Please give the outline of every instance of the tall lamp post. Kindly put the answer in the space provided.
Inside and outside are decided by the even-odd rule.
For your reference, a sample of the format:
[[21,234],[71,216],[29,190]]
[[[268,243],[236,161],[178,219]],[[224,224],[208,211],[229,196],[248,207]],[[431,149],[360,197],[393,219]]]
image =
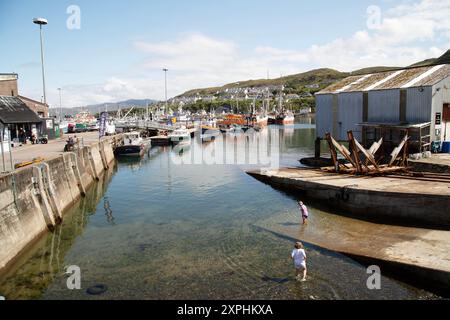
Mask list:
[[167,101],[167,72],[170,71],[166,68],[163,69],[163,70],[165,74],[165,112],[166,114],[168,110]]
[[45,77],[44,58],[43,43],[42,26],[47,25],[48,23],[48,21],[46,19],[42,18],[35,18],[34,20],[33,18],[33,23],[39,25],[40,29],[40,35],[41,55],[42,74],[43,88],[43,92],[44,104],[47,105],[46,94],[45,81]]
[[62,117],[63,119],[62,112],[62,88],[58,88],[59,93],[60,111],[60,124],[62,121]]
[[239,95],[239,88],[240,83],[239,82],[235,84],[238,86],[238,88],[237,86],[236,99],[236,114],[240,113],[239,112],[239,99],[238,101]]

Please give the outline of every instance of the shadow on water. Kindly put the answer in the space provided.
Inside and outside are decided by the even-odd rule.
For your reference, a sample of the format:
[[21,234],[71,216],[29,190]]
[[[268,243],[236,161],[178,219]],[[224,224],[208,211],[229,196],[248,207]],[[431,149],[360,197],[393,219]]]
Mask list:
[[[113,176],[117,169],[116,165],[112,167],[104,173],[98,182],[94,183],[92,187],[87,191],[86,196],[65,213],[63,223],[56,228],[54,232],[48,232],[32,245],[0,279],[0,295],[6,296],[6,299],[39,299],[48,286],[58,277],[65,273],[64,257],[74,244],[77,238],[83,235],[83,233],[89,221],[91,215],[95,214],[97,205],[102,199]],[[108,221],[114,221],[111,208],[109,207],[107,198],[105,198],[105,213],[108,217]]]

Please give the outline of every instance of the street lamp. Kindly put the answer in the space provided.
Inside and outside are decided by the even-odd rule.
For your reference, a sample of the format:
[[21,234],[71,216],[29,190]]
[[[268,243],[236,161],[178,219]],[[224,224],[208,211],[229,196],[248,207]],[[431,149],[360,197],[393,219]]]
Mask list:
[[167,113],[168,109],[167,102],[167,72],[169,71],[167,68],[163,68],[163,70],[165,74],[165,110],[166,108],[165,112]]
[[48,21],[46,19],[42,18],[34,18],[33,21],[33,23],[39,25],[40,29],[40,35],[41,55],[42,75],[43,86],[43,90],[44,104],[47,105],[46,95],[45,82],[45,78],[44,59],[43,44],[42,27],[43,25],[47,25],[48,23]]
[[62,88],[58,88],[59,93],[60,105],[60,124],[62,121]]
[[237,85],[236,98],[236,109],[237,107],[236,111],[237,115],[239,112],[239,99],[238,101],[239,95],[239,87],[240,83],[238,82],[235,84]]

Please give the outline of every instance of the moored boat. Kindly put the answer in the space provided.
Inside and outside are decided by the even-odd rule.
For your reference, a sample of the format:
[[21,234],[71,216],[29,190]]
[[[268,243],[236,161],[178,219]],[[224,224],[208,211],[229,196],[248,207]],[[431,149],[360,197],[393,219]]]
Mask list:
[[115,148],[114,154],[117,156],[143,156],[145,152],[148,147],[148,143],[141,137],[139,132],[130,132],[124,134],[124,138],[123,145]]
[[191,135],[189,131],[184,127],[182,127],[182,128],[174,130],[169,136],[170,142],[175,145],[178,144],[187,144],[191,142]]
[[295,120],[294,114],[290,112],[284,112],[284,113],[277,115],[275,119],[275,124],[281,125],[285,125],[294,124]]
[[201,126],[201,138],[203,142],[207,142],[214,141],[216,137],[222,133],[220,129],[216,127],[208,126],[204,126]]

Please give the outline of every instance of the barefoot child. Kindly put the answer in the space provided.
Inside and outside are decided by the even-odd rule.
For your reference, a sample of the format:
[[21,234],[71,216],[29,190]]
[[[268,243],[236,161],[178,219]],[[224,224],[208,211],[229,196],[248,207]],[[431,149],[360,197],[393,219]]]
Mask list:
[[302,201],[299,201],[298,203],[302,216],[303,221],[303,225],[307,224],[308,219],[309,215],[308,209],[307,208]]
[[[300,242],[296,242],[295,247],[296,248],[292,251],[291,258],[293,259],[295,268],[296,270],[296,278],[297,280],[306,281],[307,268],[306,267],[306,254],[302,243]],[[300,276],[301,274],[303,274],[301,279]]]

